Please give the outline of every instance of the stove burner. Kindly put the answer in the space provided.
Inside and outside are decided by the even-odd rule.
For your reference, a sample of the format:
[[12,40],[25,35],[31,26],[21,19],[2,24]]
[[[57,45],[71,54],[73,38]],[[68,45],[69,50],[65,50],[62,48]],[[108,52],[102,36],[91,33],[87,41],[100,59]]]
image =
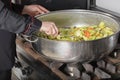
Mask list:
[[[52,71],[53,74],[52,75],[59,77],[59,80],[115,80],[120,79],[120,45],[117,45],[117,46],[113,52],[108,56],[107,56],[103,59],[98,61],[94,61],[87,63],[79,63],[81,62],[75,63],[65,63],[53,61],[49,60],[45,58],[40,54],[37,53],[31,46],[28,42],[20,41],[22,40],[17,40],[17,52],[24,56],[25,55],[31,59],[32,59],[31,63],[33,60],[37,61],[36,60],[38,61],[37,64],[39,63],[42,67],[46,67],[42,69],[47,69],[51,71]],[[31,64],[29,65],[32,66]],[[33,62],[32,64],[34,64]]]

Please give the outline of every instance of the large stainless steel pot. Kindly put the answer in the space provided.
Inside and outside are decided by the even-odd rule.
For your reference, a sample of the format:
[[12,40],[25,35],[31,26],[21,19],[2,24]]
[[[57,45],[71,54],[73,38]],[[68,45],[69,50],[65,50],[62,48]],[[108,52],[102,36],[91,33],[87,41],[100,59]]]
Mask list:
[[46,57],[50,59],[62,62],[72,62],[76,61],[81,62],[86,62],[88,61],[101,59],[103,57],[107,55],[111,52],[112,52],[115,47],[117,43],[119,33],[120,29],[119,21],[113,16],[105,13],[95,11],[85,10],[63,10],[59,11],[51,12],[50,13],[42,15],[37,16],[37,18],[43,21],[51,21],[55,22],[58,27],[68,27],[76,25],[84,26],[89,25],[96,25],[100,23],[102,21],[104,21],[108,27],[112,28],[114,31],[116,33],[111,36],[97,40],[87,41],[78,42],[62,41],[58,41],[41,38],[39,37],[37,42],[33,42],[32,44],[34,49],[39,52],[39,53],[44,55]]

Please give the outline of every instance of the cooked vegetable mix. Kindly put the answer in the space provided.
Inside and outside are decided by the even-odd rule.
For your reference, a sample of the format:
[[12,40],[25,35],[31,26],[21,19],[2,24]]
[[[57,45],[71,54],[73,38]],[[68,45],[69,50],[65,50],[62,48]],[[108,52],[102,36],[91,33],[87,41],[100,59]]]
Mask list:
[[57,40],[72,41],[83,41],[94,40],[106,37],[111,35],[114,34],[113,30],[110,28],[104,25],[106,24],[104,22],[100,22],[98,25],[92,26],[88,26],[84,27],[86,26],[81,27],[77,26],[76,27],[64,28],[59,28],[59,35],[55,37],[50,35],[46,35],[46,34],[42,32],[43,33],[37,33],[37,36],[40,37],[41,37],[53,40]]

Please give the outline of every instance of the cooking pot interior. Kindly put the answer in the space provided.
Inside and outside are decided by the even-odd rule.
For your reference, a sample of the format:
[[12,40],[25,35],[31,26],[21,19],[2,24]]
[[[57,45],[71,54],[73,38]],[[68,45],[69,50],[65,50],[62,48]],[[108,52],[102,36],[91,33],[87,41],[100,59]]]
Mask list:
[[50,12],[50,13],[38,16],[37,18],[43,21],[51,21],[56,22],[54,23],[58,26],[56,27],[72,27],[76,26],[79,27],[77,26],[81,27],[88,26],[97,25],[102,21],[106,23],[104,24],[108,27],[112,28],[114,31],[114,32],[118,32],[120,28],[119,29],[119,24],[113,19],[117,19],[116,18],[108,14],[100,12],[87,10],[83,11],[85,10],[60,10],[62,11],[58,11]]

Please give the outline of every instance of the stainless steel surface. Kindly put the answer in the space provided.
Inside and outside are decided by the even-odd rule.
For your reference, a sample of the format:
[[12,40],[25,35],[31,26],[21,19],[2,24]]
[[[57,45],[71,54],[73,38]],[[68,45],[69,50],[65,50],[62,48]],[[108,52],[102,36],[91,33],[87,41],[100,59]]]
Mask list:
[[108,27],[112,28],[114,30],[115,34],[111,36],[97,40],[89,41],[76,42],[64,41],[58,41],[41,38],[36,42],[32,43],[34,49],[39,52],[39,53],[44,55],[46,57],[50,59],[62,62],[72,62],[76,61],[81,62],[87,62],[93,60],[97,60],[107,55],[113,50],[116,45],[118,38],[120,27],[119,22],[116,17],[113,16],[105,13],[95,11],[85,10],[63,10],[61,11],[57,11],[42,15],[37,16],[37,18],[43,21],[51,21],[55,22],[58,27],[63,27],[67,26],[69,27],[77,25],[81,26],[94,25],[98,24],[102,21],[104,21]]

